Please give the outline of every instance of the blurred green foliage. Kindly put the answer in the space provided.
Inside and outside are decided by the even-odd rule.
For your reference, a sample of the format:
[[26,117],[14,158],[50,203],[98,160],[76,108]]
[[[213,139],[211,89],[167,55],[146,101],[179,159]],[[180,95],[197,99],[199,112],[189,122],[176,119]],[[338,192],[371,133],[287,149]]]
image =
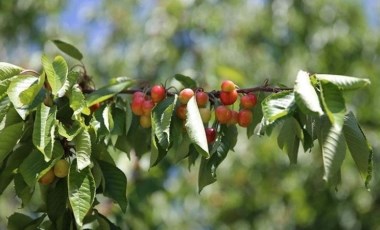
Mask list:
[[[99,210],[124,229],[357,229],[379,229],[380,222],[379,154],[380,107],[377,100],[380,96],[380,81],[378,77],[380,73],[380,30],[369,21],[362,1],[356,0],[309,1],[305,0],[246,0],[210,1],[186,0],[160,1],[149,0],[139,1],[46,1],[17,0],[13,1],[0,1],[0,60],[26,67],[38,69],[42,51],[52,55],[58,52],[49,40],[58,38],[76,45],[84,55],[84,65],[99,87],[111,77],[126,76],[137,78],[145,82],[165,82],[178,85],[172,77],[176,73],[182,73],[192,77],[208,90],[219,88],[220,79],[231,79],[241,87],[262,85],[267,78],[271,84],[293,85],[298,69],[303,69],[310,72],[338,74],[369,78],[372,83],[369,87],[346,97],[374,148],[374,176],[370,191],[365,190],[364,183],[350,157],[343,163],[342,184],[337,191],[327,188],[322,180],[322,168],[320,156],[315,152],[300,154],[299,165],[290,166],[286,155],[279,150],[274,137],[259,138],[255,136],[247,140],[243,128],[240,133],[236,151],[229,154],[218,170],[218,181],[197,194],[196,165],[190,172],[186,169],[188,162],[175,163],[173,155],[154,168],[148,170],[148,155],[139,160],[134,157],[129,161],[124,154],[113,153],[120,168],[127,174],[129,206],[127,214],[123,215],[109,200],[103,197]],[[16,211],[19,204],[10,185],[6,194],[0,197],[0,228],[5,228],[7,216]]]

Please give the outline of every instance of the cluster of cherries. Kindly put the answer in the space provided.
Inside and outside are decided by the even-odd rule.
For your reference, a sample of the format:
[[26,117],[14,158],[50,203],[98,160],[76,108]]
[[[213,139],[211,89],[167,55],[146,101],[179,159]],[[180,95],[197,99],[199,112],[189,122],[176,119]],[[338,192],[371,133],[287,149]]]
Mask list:
[[[234,83],[229,80],[224,80],[221,85],[221,90],[219,94],[212,94],[215,107],[215,118],[220,124],[233,125],[237,124],[243,127],[247,127],[251,124],[253,117],[252,108],[257,104],[257,96],[251,92],[245,94],[240,97],[240,110],[236,111],[230,108],[237,100],[239,98],[239,94]],[[165,87],[161,85],[154,85],[150,90],[150,96],[140,91],[135,92],[132,97],[131,109],[134,114],[140,117],[140,125],[145,128],[151,127],[150,114],[155,105],[164,99],[167,93]],[[197,89],[194,93],[194,90],[190,88],[186,88],[181,90],[178,96],[179,104],[176,109],[176,116],[182,120],[186,120],[187,106],[188,101],[195,95],[196,100],[203,123],[207,125],[211,118],[211,109],[206,107],[210,99],[209,93],[204,92],[202,89]],[[213,143],[216,139],[216,129],[210,127],[206,127],[205,130],[208,143]],[[216,96],[219,96],[220,103],[215,103]]]

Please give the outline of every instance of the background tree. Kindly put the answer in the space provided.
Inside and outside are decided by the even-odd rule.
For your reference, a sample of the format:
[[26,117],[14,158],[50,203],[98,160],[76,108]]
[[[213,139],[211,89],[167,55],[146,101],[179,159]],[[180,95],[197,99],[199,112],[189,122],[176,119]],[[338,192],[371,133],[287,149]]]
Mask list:
[[[148,82],[163,82],[175,73],[182,73],[192,77],[207,89],[213,89],[223,79],[232,79],[240,86],[261,85],[267,78],[272,83],[288,84],[294,80],[298,69],[371,78],[372,86],[348,96],[373,146],[374,152],[374,170],[377,170],[378,152],[379,108],[376,104],[379,68],[377,64],[379,51],[378,30],[368,18],[361,1],[297,1],[173,1],[169,3],[150,1],[123,3],[116,1],[96,1],[92,3],[85,1],[79,6],[71,1],[61,5],[53,1],[44,4],[25,1],[2,2],[0,9],[5,24],[1,25],[1,60],[24,66],[39,68],[39,53],[43,50],[53,55],[57,51],[46,38],[59,38],[76,44],[86,54],[84,61],[88,72],[99,87],[104,84],[112,77],[126,75]],[[218,170],[218,182],[208,187],[198,196],[196,188],[196,170],[188,172],[181,163],[177,166],[165,161],[147,172],[147,159],[128,161],[124,155],[117,156],[119,166],[127,173],[129,206],[126,216],[121,214],[117,206],[102,207],[115,223],[133,228],[174,228],[180,226],[191,228],[219,227],[224,228],[274,228],[280,224],[286,228],[311,228],[318,226],[329,228],[370,228],[378,225],[378,178],[374,177],[370,192],[366,191],[351,159],[347,158],[343,168],[343,183],[336,192],[322,186],[321,166],[314,165],[316,154],[300,154],[299,165],[290,167],[287,157],[273,144],[274,140],[270,138],[254,138],[245,143],[241,137],[235,153],[230,154]],[[5,225],[5,219],[19,204],[19,200],[2,198],[0,205],[2,210],[0,223]]]

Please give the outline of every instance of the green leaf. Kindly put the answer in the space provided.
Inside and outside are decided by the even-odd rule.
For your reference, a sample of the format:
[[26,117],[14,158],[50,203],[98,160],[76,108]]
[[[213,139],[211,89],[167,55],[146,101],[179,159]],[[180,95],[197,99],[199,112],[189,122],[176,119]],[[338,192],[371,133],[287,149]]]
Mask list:
[[110,132],[113,130],[114,126],[114,122],[112,114],[112,108],[110,104],[106,105],[102,113],[103,121],[105,126],[109,133]]
[[318,139],[322,148],[322,153],[324,169],[324,174],[323,179],[329,183],[336,185],[339,181],[339,175],[341,166],[345,157],[346,149],[345,138],[342,132],[342,127],[337,124],[331,124],[329,120],[324,117],[321,122],[320,133]]
[[320,115],[324,114],[319,101],[319,98],[312,84],[308,73],[304,71],[300,70],[298,73],[294,88],[294,94],[297,105],[305,114],[311,114],[315,113],[319,115]]
[[321,81],[327,81],[335,85],[336,86],[341,90],[353,90],[361,88],[366,86],[370,84],[370,80],[365,78],[359,78],[347,76],[338,75],[324,74],[314,74],[313,76],[317,79]]
[[222,162],[226,157],[228,152],[235,146],[237,139],[237,129],[235,125],[231,125],[227,126],[223,125],[220,131],[221,139],[220,143],[217,148],[215,154],[214,152],[208,160],[202,157],[200,166],[199,171],[198,180],[199,194],[204,187],[210,184],[215,182],[217,178],[216,173],[217,168]]
[[323,82],[320,82],[321,93],[323,108],[325,111],[331,123],[340,126],[344,125],[343,124],[344,116],[346,113],[345,101],[343,97],[342,93],[337,86],[329,82],[321,81]]
[[12,150],[15,146],[18,141],[21,137],[23,130],[24,123],[16,123],[16,124],[10,125],[0,130],[0,162],[2,162]]
[[68,197],[68,189],[67,180],[65,179],[59,179],[56,183],[48,187],[46,202],[47,208],[47,213],[48,215],[50,220],[54,223],[62,216],[64,215],[64,210],[66,209],[66,205]]
[[6,161],[6,164],[3,164],[3,166],[0,170],[0,196],[13,179],[15,174],[16,174],[16,170],[24,159],[29,155],[33,148],[33,147],[32,143],[24,143],[20,145],[19,145],[14,149],[12,153],[10,153]]
[[52,93],[53,95],[57,95],[58,91],[64,86],[68,73],[68,66],[66,62],[62,56],[57,56],[53,61],[53,63],[50,62],[48,58],[44,55],[42,57],[42,64],[45,72],[47,76],[47,79],[52,89]]
[[32,197],[34,190],[34,189],[29,187],[26,183],[21,174],[17,173],[14,178],[15,191],[17,196],[21,199],[22,203],[22,207],[24,207],[28,204]]
[[180,74],[175,74],[175,76],[174,76],[177,81],[181,82],[182,85],[186,88],[196,88],[197,86],[196,82],[191,78],[187,76]]
[[55,134],[56,110],[57,112],[56,106],[52,107],[47,107],[42,103],[37,109],[34,123],[33,136],[33,143],[36,147],[44,156],[45,161],[49,161],[52,156],[53,145]]
[[7,91],[8,89],[10,84],[14,78],[15,78],[17,77],[13,77],[2,81],[0,81],[0,100],[1,100],[9,95],[7,95]]
[[85,129],[83,129],[74,139],[76,150],[77,161],[78,171],[80,171],[85,168],[91,164],[91,158],[90,160],[91,152],[91,140],[89,132]]
[[127,179],[124,173],[118,168],[116,166],[104,161],[98,161],[102,171],[104,180],[105,182],[104,195],[109,197],[116,201],[119,205],[121,209],[125,214],[127,206],[126,189],[127,183]]
[[285,117],[293,113],[293,112],[296,108],[294,93],[291,91],[284,91],[279,93],[273,94],[264,99],[263,104],[262,102],[263,115],[265,119],[270,123],[268,124],[272,123],[278,119],[281,118]]
[[23,68],[20,67],[9,63],[1,62],[0,63],[0,81],[2,81],[12,77],[18,75],[22,72]]
[[256,106],[252,109],[251,110],[253,113],[253,119],[251,123],[247,128],[247,138],[250,138],[254,133],[255,135],[255,129],[257,125],[261,122],[263,116],[262,105],[262,100],[260,100],[260,96],[258,96],[258,101]]
[[96,214],[96,217],[99,224],[99,229],[112,230],[120,230],[120,227],[117,226],[107,219],[106,217],[95,210]]
[[[25,76],[21,75],[16,77],[15,77],[10,84],[7,91],[8,96],[10,100],[22,118],[25,119],[26,117],[27,112],[22,110],[26,110],[25,109],[28,104],[24,103],[21,98],[21,93],[27,90],[33,86],[38,80],[39,79],[33,76]],[[25,98],[22,99],[25,100]],[[29,102],[31,101],[26,101]]]
[[126,88],[132,85],[134,81],[128,80],[126,81],[117,83],[103,87],[87,95],[86,94],[86,98],[87,106],[91,106],[97,103],[103,102],[104,101],[110,98],[119,93]]
[[33,150],[24,160],[21,164],[19,168],[19,171],[28,185],[29,187],[33,187],[38,180],[39,179],[48,171],[53,167],[56,161],[60,159],[63,155],[64,151],[60,143],[55,141],[54,146],[52,159],[48,162],[45,161],[43,156],[38,150],[34,149]]
[[119,149],[121,151],[126,153],[129,159],[130,157],[130,155],[131,147],[127,140],[127,136],[125,135],[120,135],[120,137],[119,135],[115,144],[115,148]]
[[[169,97],[163,101],[156,105],[152,111],[152,129],[154,132],[158,140],[158,143],[162,148],[167,150],[169,146],[170,141],[170,129],[172,118],[173,111],[174,111],[177,99],[177,95],[173,96],[175,97]],[[153,129],[153,125],[154,123],[154,127]]]
[[[162,148],[158,143],[158,141],[154,133],[155,132],[151,132],[151,142],[150,149],[151,153],[150,162],[150,167],[152,167],[158,164],[158,162],[162,160],[165,156],[167,153],[167,151]],[[155,129],[156,123],[152,122],[152,129]]]
[[57,92],[57,96],[59,97],[63,97],[78,81],[80,74],[79,72],[72,71],[70,72],[69,72],[65,81],[61,89]]
[[280,148],[286,152],[289,158],[291,164],[295,164],[297,163],[297,159],[299,146],[300,139],[303,139],[303,133],[300,125],[297,120],[293,117],[289,117],[291,118],[285,120],[283,125],[279,133],[277,140],[277,142]]
[[52,41],[58,48],[59,49],[63,52],[71,57],[80,61],[83,57],[82,53],[74,46],[68,43],[64,42],[60,40],[52,40]]
[[367,184],[372,176],[372,161],[373,151],[366,138],[364,133],[360,127],[358,122],[352,112],[349,112],[345,117],[343,131],[347,144],[349,150],[354,161],[357,166],[359,171],[364,178],[366,178],[366,182]]
[[16,230],[25,229],[28,225],[28,224],[32,222],[33,220],[32,218],[26,215],[21,213],[15,212],[9,217],[8,218],[8,222],[7,229],[10,230]]
[[95,182],[90,169],[87,167],[78,172],[77,167],[78,169],[76,158],[71,164],[68,176],[68,192],[70,204],[72,208],[76,223],[80,226],[84,225],[83,224],[83,220],[86,215],[92,207],[95,197],[96,188],[95,187]]
[[22,104],[27,105],[31,104],[42,88],[45,80],[45,78],[44,74],[43,74],[27,89],[21,92],[19,96],[20,100]]
[[74,111],[74,115],[78,115],[78,114],[82,113],[82,111],[86,109],[88,110],[86,113],[87,113],[89,114],[89,110],[87,108],[85,97],[82,92],[78,84],[75,84],[69,94],[70,108]]
[[196,101],[195,96],[194,96],[188,101],[187,108],[187,117],[185,125],[186,129],[191,140],[197,150],[203,157],[208,158],[210,157],[208,149],[208,145],[205,131],[201,117],[199,111]]
[[84,128],[80,122],[76,120],[74,120],[72,124],[68,125],[66,125],[60,122],[58,125],[58,134],[64,137],[69,141],[72,141]]

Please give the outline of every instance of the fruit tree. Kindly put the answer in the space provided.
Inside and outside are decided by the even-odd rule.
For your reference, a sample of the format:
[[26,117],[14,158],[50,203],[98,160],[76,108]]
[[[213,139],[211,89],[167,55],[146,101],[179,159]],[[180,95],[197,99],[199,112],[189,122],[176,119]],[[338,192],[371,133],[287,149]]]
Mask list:
[[[324,169],[323,178],[329,186],[336,186],[340,181],[340,169],[348,149],[367,188],[372,175],[372,150],[352,111],[347,110],[343,93],[365,87],[371,82],[367,79],[336,75],[310,73],[300,70],[296,76],[293,87],[273,86],[268,81],[253,87],[245,87],[228,80],[221,82],[219,90],[206,91],[189,77],[179,74],[173,75],[184,87],[179,89],[163,84],[142,85],[136,79],[122,78],[113,79],[109,85],[96,89],[81,62],[83,57],[80,51],[70,44],[55,39],[55,43],[60,50],[79,63],[70,67],[61,55],[52,59],[42,55],[42,71],[37,71],[2,62],[0,66],[0,195],[13,181],[16,194],[22,201],[22,205],[28,205],[37,185],[42,189],[41,197],[47,205],[38,210],[44,214],[35,219],[21,218],[13,214],[8,221],[20,228],[36,228],[43,225],[52,229],[81,228],[86,224],[96,222],[101,229],[117,227],[93,207],[97,204],[96,194],[102,194],[113,199],[124,212],[128,204],[126,195],[127,177],[116,165],[109,153],[110,148],[128,154],[133,150],[139,158],[144,154],[150,154],[150,166],[155,167],[166,155],[173,155],[177,160],[188,159],[190,166],[199,161],[198,185],[199,193],[206,186],[216,181],[218,167],[237,143],[237,129],[246,129],[247,137],[277,135],[277,145],[287,154],[291,164],[296,164],[300,145],[305,152],[319,147]],[[280,132],[272,132],[276,128]]]

